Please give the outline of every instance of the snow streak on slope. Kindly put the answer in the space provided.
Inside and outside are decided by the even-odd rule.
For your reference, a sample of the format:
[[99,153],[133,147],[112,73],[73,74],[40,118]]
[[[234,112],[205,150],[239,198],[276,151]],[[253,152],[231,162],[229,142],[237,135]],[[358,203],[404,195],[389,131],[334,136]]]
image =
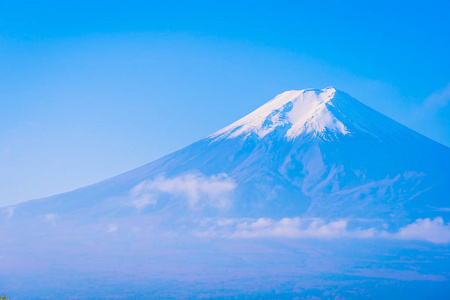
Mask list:
[[304,133],[316,136],[320,136],[327,130],[336,133],[347,134],[348,130],[344,124],[338,119],[333,114],[328,108],[333,105],[332,100],[336,92],[334,88],[330,87],[322,90],[312,89],[308,89],[296,91],[288,91],[279,95],[250,114],[210,136],[212,138],[222,139],[223,138],[234,138],[240,136],[248,136],[254,133],[261,138],[274,131],[279,128],[287,128],[285,135],[287,140],[292,140]]

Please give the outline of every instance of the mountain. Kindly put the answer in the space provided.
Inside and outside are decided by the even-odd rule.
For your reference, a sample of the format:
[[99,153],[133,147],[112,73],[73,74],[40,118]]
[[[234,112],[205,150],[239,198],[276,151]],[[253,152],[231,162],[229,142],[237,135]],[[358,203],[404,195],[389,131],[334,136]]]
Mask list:
[[[281,94],[245,117],[200,141],[147,165],[105,181],[69,193],[23,203],[6,209],[7,213],[14,211],[13,218],[36,216],[49,213],[61,216],[78,214],[83,215],[115,215],[120,216],[156,212],[170,205],[171,214],[184,213],[187,206],[192,207],[196,215],[254,217],[277,217],[307,215],[313,217],[336,218],[351,217],[416,218],[448,206],[447,196],[450,191],[450,149],[433,141],[378,113],[342,92],[329,88],[322,90],[289,91]],[[176,195],[190,188],[186,184],[190,181],[197,183],[202,180],[208,183],[228,183],[233,186],[224,195],[198,191],[201,187],[193,187],[192,193],[201,194],[188,196],[201,199],[185,201]],[[135,199],[132,190],[147,181],[147,185],[154,185],[146,194],[148,199]],[[177,180],[186,185],[178,192],[170,192],[157,184],[176,184]]]
[[[345,93],[331,87],[322,90],[312,89],[284,92],[240,120],[187,147],[139,168],[93,185],[67,193],[3,208],[0,233],[7,245],[0,252],[1,263],[15,274],[11,279],[0,276],[5,283],[25,299],[40,291],[64,298],[69,291],[83,298],[105,297],[109,299],[145,297],[197,297],[201,294],[207,297],[326,297],[327,293],[351,298],[366,290],[368,296],[399,294],[399,298],[424,296],[424,286],[431,287],[437,292],[450,291],[448,278],[450,231],[449,219],[450,205],[450,149],[423,136],[371,109]],[[111,292],[111,297],[91,294],[79,285],[91,275],[94,287]],[[66,287],[59,285],[68,274],[77,274],[77,279]],[[14,286],[23,281],[34,288],[28,294]],[[118,292],[122,288],[129,291],[138,281],[147,283],[132,291]],[[44,271],[48,279],[34,280]],[[385,287],[382,291],[375,289],[380,285]],[[172,290],[184,290],[184,295]]]

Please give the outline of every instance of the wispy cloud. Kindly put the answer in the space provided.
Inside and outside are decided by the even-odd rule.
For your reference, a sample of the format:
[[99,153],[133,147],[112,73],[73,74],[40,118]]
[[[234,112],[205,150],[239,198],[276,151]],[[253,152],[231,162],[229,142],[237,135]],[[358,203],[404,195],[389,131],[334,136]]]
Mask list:
[[140,193],[138,192],[136,193],[131,193],[136,195],[133,195],[133,199],[130,204],[138,209],[141,209],[151,204],[156,204],[157,202],[157,200],[155,196],[149,193],[138,194]]
[[[433,220],[429,219],[418,219],[414,222],[401,228],[396,232],[388,232],[382,228],[355,226],[349,227],[350,221],[342,219],[328,222],[319,218],[305,218],[296,217],[292,218],[284,218],[280,220],[276,220],[268,218],[250,219],[220,219],[215,221],[210,219],[205,220],[200,224],[206,229],[194,232],[200,236],[212,236],[232,238],[292,238],[296,239],[305,238],[327,239],[346,238],[355,238],[360,239],[377,238],[425,241],[433,243],[442,244],[450,243],[450,224],[445,224],[442,218],[439,217]],[[386,224],[381,224],[383,228]]]
[[424,117],[436,114],[439,110],[449,105],[450,105],[450,83],[443,88],[436,91],[427,97],[421,105],[417,107],[414,111],[414,117]]
[[45,217],[46,221],[52,222],[56,220],[57,216],[55,214],[49,213],[50,214],[46,214]]
[[13,217],[16,206],[10,206],[6,208],[2,211],[6,212],[7,216],[6,219],[9,219]]
[[109,224],[107,230],[108,233],[112,233],[117,231],[119,227],[117,224]]
[[51,213],[49,213],[45,215],[44,218],[46,221],[52,224],[52,226],[55,226],[57,218],[58,220],[59,218],[59,216],[55,214]]
[[236,187],[234,181],[225,174],[221,174],[212,176],[208,176],[198,173],[187,173],[171,178],[167,178],[163,176],[157,178],[153,180],[148,180],[144,181],[132,188],[130,192],[132,199],[131,204],[137,208],[142,208],[148,205],[157,203],[158,196],[162,194],[168,194],[186,200],[190,207],[196,207],[204,204],[219,208],[227,208],[231,203],[230,194]]
[[427,109],[432,110],[436,110],[445,107],[450,104],[450,83],[445,87],[443,88],[438,90],[429,96],[429,98],[428,96],[424,102],[424,107]]

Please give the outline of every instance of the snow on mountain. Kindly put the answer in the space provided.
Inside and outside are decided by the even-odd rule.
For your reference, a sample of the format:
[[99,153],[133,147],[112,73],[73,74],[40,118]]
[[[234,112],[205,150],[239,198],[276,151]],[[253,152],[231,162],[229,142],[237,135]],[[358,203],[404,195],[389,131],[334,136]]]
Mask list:
[[228,126],[207,137],[216,141],[240,137],[245,139],[251,136],[255,136],[261,139],[269,135],[271,139],[284,139],[292,141],[304,136],[311,138],[318,137],[323,140],[339,139],[339,136],[351,135],[357,133],[363,133],[379,139],[392,140],[398,138],[412,140],[425,140],[426,138],[375,111],[348,95],[332,87],[321,89],[311,89],[287,91],[277,96],[251,113]]
[[331,87],[323,90],[316,90],[312,89],[296,91],[289,91],[282,93],[253,112],[243,118],[219,131],[209,137],[218,139],[225,138],[234,138],[240,136],[247,137],[253,133],[261,138],[274,131],[279,128],[288,128],[284,136],[288,140],[292,140],[303,133],[317,135],[319,136],[326,130],[332,131],[336,133],[347,134],[347,129],[343,123],[335,117],[328,107],[333,105],[332,100],[337,90]]
[[[448,291],[450,227],[450,149],[431,140],[382,115],[346,94],[333,88],[284,92],[243,118],[202,140],[139,168],[87,187],[51,197],[29,201],[1,209],[0,235],[6,243],[0,250],[0,261],[4,269],[15,270],[13,276],[0,276],[0,282],[22,295],[23,299],[36,298],[32,292],[13,288],[19,280],[38,291],[53,293],[54,298],[66,298],[68,292],[86,300],[101,297],[80,285],[89,273],[93,277],[99,290],[108,290],[119,298],[185,297],[194,298],[203,293],[226,297],[275,298],[316,296],[328,298],[326,291],[351,298],[365,291],[377,291],[377,286],[386,286],[380,298],[390,297],[397,292],[400,298],[423,298],[421,286],[431,286],[439,292]],[[136,291],[127,294],[119,287],[138,286],[139,296]],[[78,278],[66,287],[61,287],[68,274]],[[340,279],[336,282],[329,279],[337,274]],[[255,293],[254,287],[259,284],[261,293]],[[45,280],[40,277],[43,270],[48,274]],[[279,289],[281,297],[270,293]],[[428,260],[428,264],[417,263],[420,259]],[[404,261],[398,264],[400,252]]]

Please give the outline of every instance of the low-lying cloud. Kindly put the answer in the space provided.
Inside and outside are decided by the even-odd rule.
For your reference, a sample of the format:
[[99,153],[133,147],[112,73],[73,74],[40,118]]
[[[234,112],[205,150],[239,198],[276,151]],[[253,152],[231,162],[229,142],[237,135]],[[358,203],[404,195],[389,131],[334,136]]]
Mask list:
[[347,234],[346,229],[348,223],[344,220],[340,220],[326,224],[322,219],[315,219],[307,225],[305,221],[297,217],[295,218],[284,218],[278,221],[266,218],[261,218],[253,222],[244,222],[237,225],[237,230],[232,235],[232,237],[252,238],[253,237],[263,237],[267,236],[276,237],[301,238],[302,237],[340,237]]
[[250,219],[234,219],[204,220],[201,225],[206,229],[195,232],[200,236],[215,236],[231,238],[263,238],[267,237],[278,238],[310,238],[325,239],[348,238],[356,238],[360,239],[377,238],[425,241],[438,244],[450,243],[450,224],[445,224],[442,218],[438,217],[434,219],[418,219],[414,222],[401,228],[396,232],[391,232],[373,227],[366,228],[349,226],[350,221],[343,219],[328,222],[319,218],[305,218],[296,217],[292,218],[284,218],[280,220],[276,220],[268,218]]
[[191,208],[207,205],[219,208],[227,208],[231,203],[230,193],[237,187],[232,179],[225,174],[208,176],[198,173],[187,173],[175,177],[169,178],[161,176],[153,180],[146,180],[135,186],[130,192],[132,199],[131,204],[139,209],[151,204],[156,204],[158,198],[161,194],[165,194],[186,200]]
[[284,218],[280,220],[276,220],[268,218],[260,218],[255,220],[251,219],[224,219],[218,220],[215,224],[211,225],[205,233],[223,235],[232,238],[256,238],[269,237],[292,238],[330,238],[353,237],[366,238],[374,236],[375,230],[371,228],[363,230],[360,229],[348,230],[348,221],[343,219],[326,223],[323,219],[317,218],[305,218],[295,217],[293,218]]
[[398,233],[396,234],[396,238],[400,239],[411,240],[420,240],[427,241],[433,243],[450,243],[450,224],[445,224],[441,217],[438,217],[433,220],[429,218],[423,219],[418,219],[413,223],[406,226],[400,229]]

